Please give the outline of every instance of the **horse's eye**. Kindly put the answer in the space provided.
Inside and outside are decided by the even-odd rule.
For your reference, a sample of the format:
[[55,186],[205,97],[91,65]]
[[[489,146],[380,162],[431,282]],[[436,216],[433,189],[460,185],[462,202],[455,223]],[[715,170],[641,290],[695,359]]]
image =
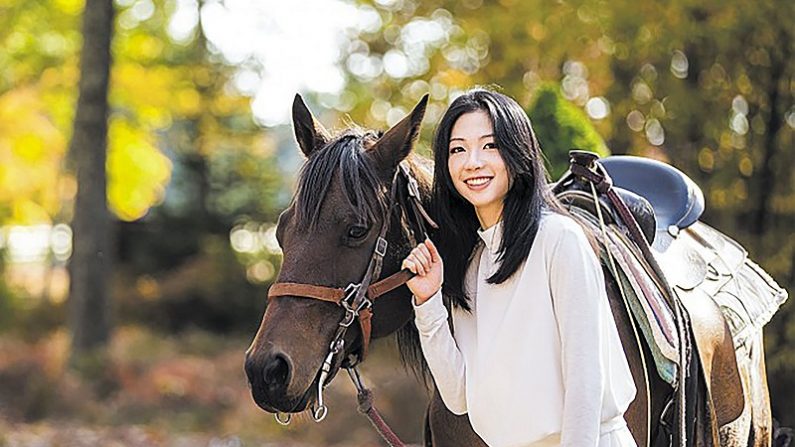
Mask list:
[[368,232],[368,227],[358,226],[355,225],[348,228],[347,236],[351,239],[355,239],[354,240],[363,238]]

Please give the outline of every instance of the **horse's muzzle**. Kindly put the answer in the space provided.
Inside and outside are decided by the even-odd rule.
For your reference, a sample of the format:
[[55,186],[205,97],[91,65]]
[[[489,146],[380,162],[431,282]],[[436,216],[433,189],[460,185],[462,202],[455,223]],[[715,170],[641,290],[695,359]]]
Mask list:
[[270,412],[293,412],[303,410],[306,406],[308,399],[307,395],[289,396],[287,391],[291,380],[293,366],[289,356],[281,352],[271,351],[264,356],[246,355],[245,370],[251,389],[253,400],[264,410]]

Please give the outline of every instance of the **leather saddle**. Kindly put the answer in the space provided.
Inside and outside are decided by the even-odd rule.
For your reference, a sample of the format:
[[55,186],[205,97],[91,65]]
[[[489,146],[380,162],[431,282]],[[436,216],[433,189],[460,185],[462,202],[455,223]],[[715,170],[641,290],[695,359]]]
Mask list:
[[679,233],[679,231],[689,227],[699,219],[705,208],[705,202],[703,192],[687,175],[672,166],[656,160],[633,156],[610,156],[598,160],[612,178],[614,185],[634,193],[648,200],[653,208],[656,222],[656,236],[652,245],[656,250],[664,250]]
[[[714,402],[718,425],[724,424],[738,417],[744,406],[744,402],[734,346],[729,339],[716,343],[720,333],[728,333],[728,329],[723,329],[726,323],[715,301],[716,290],[710,290],[708,278],[712,259],[705,254],[701,244],[691,240],[689,229],[686,238],[679,237],[682,232],[697,223],[705,208],[704,193],[690,178],[676,168],[655,160],[631,156],[611,156],[598,160],[612,179],[614,186],[632,192],[648,201],[653,210],[655,226],[654,237],[650,243],[655,252],[655,256],[669,283],[692,318],[693,334],[701,362],[705,368],[709,393],[712,397],[722,396]],[[630,201],[629,207],[637,218]],[[699,223],[698,230],[705,226]]]

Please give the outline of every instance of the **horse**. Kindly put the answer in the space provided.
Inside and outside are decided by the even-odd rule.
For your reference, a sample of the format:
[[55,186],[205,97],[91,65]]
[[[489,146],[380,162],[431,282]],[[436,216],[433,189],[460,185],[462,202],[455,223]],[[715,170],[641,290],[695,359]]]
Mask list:
[[[393,287],[375,300],[367,301],[363,290],[380,275],[372,275],[375,253],[380,253],[377,271],[397,272],[416,241],[407,218],[410,198],[395,184],[415,185],[414,192],[423,206],[431,207],[432,162],[412,153],[427,104],[427,94],[405,118],[384,133],[352,127],[332,137],[310,112],[300,95],[296,95],[291,112],[297,144],[307,160],[301,172],[295,198],[279,217],[276,236],[285,256],[273,290],[278,285],[292,285],[269,300],[258,331],[246,352],[244,367],[255,403],[266,412],[291,414],[311,409],[318,420],[323,418],[322,389],[342,369],[363,359],[369,339],[396,334],[403,361],[422,371],[423,358],[413,320],[412,297],[407,287]],[[670,445],[662,417],[674,390],[652,370],[644,367],[643,358],[651,358],[650,347],[636,339],[616,281],[605,269],[607,295],[638,392],[624,416],[638,445]],[[736,407],[718,419],[723,425],[735,419],[736,428],[721,431],[722,445],[770,446],[770,413],[765,379],[760,335],[752,349],[755,363],[744,362],[743,385],[755,392],[739,391],[744,398],[743,417],[738,418]],[[473,430],[466,415],[456,416],[446,408],[435,387],[425,417],[425,445],[442,446],[483,446],[487,445]],[[706,323],[692,325],[707,340],[705,373],[714,380],[722,364],[715,355],[730,337],[716,305],[692,317]],[[350,324],[355,317],[362,321],[360,325]],[[409,177],[402,179],[401,170]]]

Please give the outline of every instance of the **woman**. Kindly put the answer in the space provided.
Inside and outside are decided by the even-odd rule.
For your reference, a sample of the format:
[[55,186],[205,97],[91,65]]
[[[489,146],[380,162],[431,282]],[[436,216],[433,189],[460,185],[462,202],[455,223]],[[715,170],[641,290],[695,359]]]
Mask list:
[[[604,280],[599,263],[582,228],[562,208],[549,191],[540,148],[525,112],[514,100],[496,92],[475,88],[454,100],[440,122],[434,141],[435,165],[434,197],[441,226],[439,252],[430,240],[418,244],[402,265],[418,275],[407,283],[414,296],[415,314],[423,351],[444,404],[455,414],[467,413],[474,429],[489,446],[636,446],[623,416],[636,391],[604,290]],[[445,294],[452,302],[452,332],[442,297],[442,282]]]

